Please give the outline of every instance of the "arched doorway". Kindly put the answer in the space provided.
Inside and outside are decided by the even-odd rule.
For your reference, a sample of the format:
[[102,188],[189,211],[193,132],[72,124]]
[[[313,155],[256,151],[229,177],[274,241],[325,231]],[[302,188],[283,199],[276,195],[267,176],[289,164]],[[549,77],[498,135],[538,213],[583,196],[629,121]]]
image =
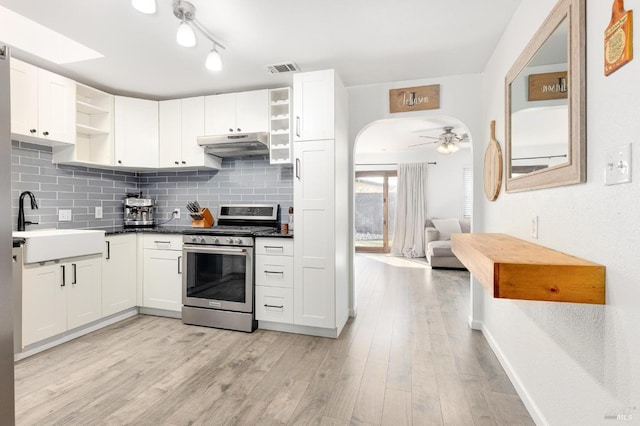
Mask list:
[[[429,164],[427,193],[427,217],[463,217],[471,214],[472,196],[472,137],[468,128],[461,120],[451,116],[430,116],[376,120],[363,127],[356,136],[353,148],[353,181],[351,195],[353,202],[353,219],[350,231],[352,236],[352,252],[363,251],[388,252],[393,238],[393,230],[395,226],[393,199],[393,177],[400,163],[425,162]],[[443,132],[445,127],[452,127],[452,133],[468,136],[456,145],[460,148],[456,153],[442,154],[436,150],[440,144],[438,138]],[[357,284],[353,276],[349,304],[354,315],[357,307]]]

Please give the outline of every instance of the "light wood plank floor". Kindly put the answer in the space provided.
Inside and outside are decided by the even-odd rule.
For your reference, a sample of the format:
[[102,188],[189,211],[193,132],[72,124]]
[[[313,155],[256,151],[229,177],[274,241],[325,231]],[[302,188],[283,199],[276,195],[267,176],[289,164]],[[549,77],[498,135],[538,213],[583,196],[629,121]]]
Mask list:
[[312,424],[327,425],[430,425],[530,425],[534,424],[481,333],[468,329],[469,275],[463,271],[431,270],[422,263],[379,255],[357,255],[358,316],[350,321],[338,340],[258,330],[252,334],[183,325],[179,320],[140,315],[16,363],[16,403],[18,425],[122,425]]

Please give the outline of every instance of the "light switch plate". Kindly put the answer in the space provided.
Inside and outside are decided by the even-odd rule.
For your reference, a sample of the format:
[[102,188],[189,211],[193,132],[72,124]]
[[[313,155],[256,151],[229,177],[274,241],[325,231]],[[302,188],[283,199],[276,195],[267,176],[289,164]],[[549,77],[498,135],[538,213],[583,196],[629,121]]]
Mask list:
[[72,220],[72,211],[67,209],[60,209],[59,212],[59,221],[64,222],[68,222]]
[[103,216],[103,212],[102,207],[95,207],[95,218],[97,219],[101,219]]
[[631,144],[629,144],[611,149],[606,152],[605,173],[605,185],[612,185],[631,182]]

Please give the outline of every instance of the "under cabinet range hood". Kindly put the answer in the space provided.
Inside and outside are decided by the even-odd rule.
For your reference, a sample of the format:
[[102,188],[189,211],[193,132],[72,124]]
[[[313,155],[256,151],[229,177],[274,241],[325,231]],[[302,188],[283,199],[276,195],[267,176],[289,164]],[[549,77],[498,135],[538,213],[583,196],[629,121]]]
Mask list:
[[218,135],[200,136],[197,139],[198,145],[202,146],[207,153],[220,157],[229,157],[251,155],[261,155],[268,154],[269,135],[265,132],[256,132],[254,133],[246,133]]

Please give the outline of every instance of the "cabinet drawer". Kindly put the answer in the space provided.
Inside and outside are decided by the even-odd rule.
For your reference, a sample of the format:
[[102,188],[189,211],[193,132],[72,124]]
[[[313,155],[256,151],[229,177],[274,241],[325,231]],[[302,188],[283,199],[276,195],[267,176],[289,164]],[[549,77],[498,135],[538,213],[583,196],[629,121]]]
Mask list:
[[278,288],[272,287],[256,286],[256,319],[260,321],[267,321],[285,323],[293,323],[293,289],[287,288]]
[[276,256],[258,255],[256,258],[256,264],[255,273],[256,285],[275,287],[282,287],[293,288],[293,273],[294,269],[293,264],[293,257],[289,256]]
[[278,255],[293,256],[293,240],[289,238],[256,238],[256,254],[261,255]]
[[182,234],[150,234],[148,235],[144,235],[143,244],[144,248],[158,249],[171,250],[182,250]]

